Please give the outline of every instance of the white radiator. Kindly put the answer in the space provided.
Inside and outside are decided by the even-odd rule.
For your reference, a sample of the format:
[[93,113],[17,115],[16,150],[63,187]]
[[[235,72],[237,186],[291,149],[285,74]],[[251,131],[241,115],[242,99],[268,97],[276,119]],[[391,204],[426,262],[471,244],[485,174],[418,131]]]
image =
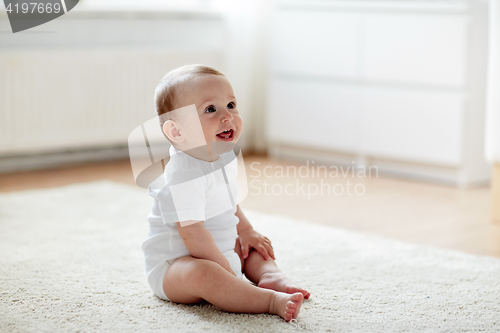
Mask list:
[[154,91],[159,81],[169,70],[187,63],[200,62],[220,68],[222,56],[219,50],[207,50],[202,54],[197,50],[167,50],[148,47],[147,50],[136,48],[88,49],[14,50],[0,52],[0,156],[56,151],[67,149],[126,145],[128,136],[133,129],[155,116],[154,101]]

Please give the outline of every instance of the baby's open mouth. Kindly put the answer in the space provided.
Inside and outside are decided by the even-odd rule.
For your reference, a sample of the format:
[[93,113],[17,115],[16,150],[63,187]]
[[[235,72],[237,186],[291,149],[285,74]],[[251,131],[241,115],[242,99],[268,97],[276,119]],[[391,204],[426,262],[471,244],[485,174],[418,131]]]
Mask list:
[[225,140],[231,140],[233,137],[233,133],[234,133],[233,129],[229,129],[229,130],[224,131],[216,135],[217,136],[222,139]]

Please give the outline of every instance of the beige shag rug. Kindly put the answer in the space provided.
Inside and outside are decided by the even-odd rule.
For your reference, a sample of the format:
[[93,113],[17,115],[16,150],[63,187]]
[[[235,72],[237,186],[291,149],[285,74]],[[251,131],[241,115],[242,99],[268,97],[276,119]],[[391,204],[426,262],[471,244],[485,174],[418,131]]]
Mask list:
[[500,260],[400,242],[376,236],[320,226],[306,221],[296,221],[285,217],[268,215],[253,211],[244,211],[256,229],[272,239],[279,267],[311,292],[311,299],[304,302],[297,322],[287,323],[276,316],[227,313],[207,303],[192,305],[180,305],[160,300],[151,293],[146,282],[140,246],[147,233],[147,216],[151,201],[144,189],[111,182],[94,182],[52,189],[0,194],[0,332],[290,332],[303,331],[326,332],[439,332],[500,331]]

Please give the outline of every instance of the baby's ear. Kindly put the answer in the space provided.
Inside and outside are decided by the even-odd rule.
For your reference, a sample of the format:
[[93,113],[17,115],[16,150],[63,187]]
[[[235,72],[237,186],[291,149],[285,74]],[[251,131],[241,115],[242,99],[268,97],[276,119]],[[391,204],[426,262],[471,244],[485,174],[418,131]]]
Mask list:
[[182,135],[180,130],[179,125],[176,121],[172,120],[167,120],[163,125],[162,129],[164,133],[171,141],[176,142],[180,142],[184,141],[184,137]]

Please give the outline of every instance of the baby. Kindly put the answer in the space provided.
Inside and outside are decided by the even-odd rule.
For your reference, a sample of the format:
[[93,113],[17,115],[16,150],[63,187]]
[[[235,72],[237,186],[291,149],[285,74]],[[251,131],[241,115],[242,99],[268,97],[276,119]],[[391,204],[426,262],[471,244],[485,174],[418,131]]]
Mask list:
[[[245,313],[269,313],[278,315],[287,321],[297,318],[303,299],[309,297],[310,293],[295,284],[278,269],[270,240],[254,230],[237,203],[237,160],[233,147],[241,135],[242,122],[231,85],[224,75],[215,69],[199,65],[189,65],[172,71],[163,78],[156,90],[156,107],[163,132],[172,145],[170,149],[170,159],[165,167],[164,174],[149,186],[148,192],[154,198],[151,211],[148,217],[149,225],[148,236],[142,246],[145,257],[148,282],[156,296],[162,299],[185,304],[198,302],[205,300],[226,311]],[[256,285],[249,284],[242,279],[242,273]]]

